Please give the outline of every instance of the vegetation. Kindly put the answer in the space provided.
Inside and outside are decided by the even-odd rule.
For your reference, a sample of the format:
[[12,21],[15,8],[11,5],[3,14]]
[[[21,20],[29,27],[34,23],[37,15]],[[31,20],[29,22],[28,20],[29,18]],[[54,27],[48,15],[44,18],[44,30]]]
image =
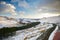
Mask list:
[[17,30],[21,30],[29,28],[34,27],[40,23],[41,22],[34,22],[29,24],[19,27],[12,27],[8,28],[7,26],[5,29],[5,27],[1,29],[0,30],[0,39],[2,37],[6,37],[10,35],[15,34],[15,33]]
[[54,24],[53,23],[53,27],[48,29],[47,30],[47,31],[43,33],[40,37],[37,38],[37,40],[48,40],[49,37],[52,32],[56,27],[58,25]]

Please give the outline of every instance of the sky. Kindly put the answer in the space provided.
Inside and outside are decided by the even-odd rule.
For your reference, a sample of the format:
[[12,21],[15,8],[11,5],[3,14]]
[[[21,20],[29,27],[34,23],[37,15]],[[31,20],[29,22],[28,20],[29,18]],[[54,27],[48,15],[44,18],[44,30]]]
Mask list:
[[17,18],[38,18],[49,17],[56,16],[60,15],[60,0],[0,0],[0,16],[5,16]]

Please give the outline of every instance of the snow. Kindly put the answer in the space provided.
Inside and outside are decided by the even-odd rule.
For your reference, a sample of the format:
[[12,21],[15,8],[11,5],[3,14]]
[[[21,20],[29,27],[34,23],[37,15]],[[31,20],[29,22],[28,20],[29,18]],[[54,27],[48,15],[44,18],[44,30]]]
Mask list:
[[[10,35],[9,37],[3,40],[25,40],[26,39],[26,40],[36,40],[42,34],[41,32],[42,30],[46,30],[54,26],[52,24],[48,24],[48,23],[59,23],[60,21],[59,20],[60,20],[60,16],[58,17],[45,18],[45,19],[44,18],[40,20],[41,23],[39,25],[37,25],[34,27],[28,29],[25,29],[25,30],[19,30],[19,31],[16,31],[16,35],[11,37]],[[0,17],[0,28],[3,28],[3,27],[12,27],[12,26],[17,26],[18,23],[17,23],[17,21],[14,20],[8,20],[6,18]],[[55,29],[51,34],[48,40],[53,40],[53,38],[57,30],[58,30],[58,25]],[[25,19],[22,21],[23,23],[28,23],[29,20],[30,22],[36,22],[36,20],[31,20],[31,19]],[[45,24],[44,22],[46,22]],[[18,26],[20,26],[20,24]],[[20,20],[17,20],[20,21]],[[49,22],[47,23],[47,22]]]
[[48,40],[53,40],[53,38],[58,29],[58,25],[53,32],[51,34]]
[[54,23],[60,23],[60,16],[55,16],[53,17],[43,18],[39,21],[43,22]]
[[[47,30],[48,28],[47,27],[52,27],[52,24],[48,24],[42,25],[38,24],[40,25],[36,25],[36,27],[34,27],[22,30],[16,31],[16,35],[11,37],[9,37],[6,39],[4,40],[35,40],[42,34],[41,31],[43,30]],[[48,26],[48,25],[49,25],[50,26]]]
[[23,24],[18,24],[18,22],[13,20],[3,20],[1,21],[0,22],[0,28],[7,27],[12,27],[15,26],[13,27],[19,26],[23,26]]

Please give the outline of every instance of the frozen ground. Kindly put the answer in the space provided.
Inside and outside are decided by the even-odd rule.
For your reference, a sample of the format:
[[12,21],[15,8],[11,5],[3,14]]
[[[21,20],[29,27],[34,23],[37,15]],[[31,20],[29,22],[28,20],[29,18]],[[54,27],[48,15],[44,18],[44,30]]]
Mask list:
[[3,40],[36,40],[43,32],[41,31],[45,31],[51,27],[53,27],[53,25],[51,24],[46,24],[48,23],[44,24],[40,24],[35,26],[37,27],[33,27],[28,29],[16,31],[16,35],[11,37],[9,37]]
[[11,20],[4,20],[0,21],[0,28],[7,27],[11,27],[22,26],[24,24],[18,24],[17,21]]
[[58,25],[53,32],[51,34],[48,40],[53,40],[54,36],[58,29]]

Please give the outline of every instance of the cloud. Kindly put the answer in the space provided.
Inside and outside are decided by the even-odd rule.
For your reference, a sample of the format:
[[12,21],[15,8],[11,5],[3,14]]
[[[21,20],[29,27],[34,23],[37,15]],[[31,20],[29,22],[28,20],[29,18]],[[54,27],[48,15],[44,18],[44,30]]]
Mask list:
[[21,16],[21,17],[25,15],[25,12],[23,11],[19,11],[19,16]]
[[18,5],[19,7],[28,8],[30,7],[28,3],[27,4],[26,0],[11,0],[11,2],[18,2]]
[[23,2],[19,2],[18,5],[18,6],[26,8],[29,8],[30,7],[28,3],[25,1],[21,1]]
[[39,12],[48,12],[53,13],[57,12],[60,13],[60,1],[58,0],[44,0],[48,2],[45,2],[41,4],[40,3],[37,7],[37,11],[38,10],[42,9],[43,10]]
[[42,7],[36,10],[38,11],[36,12],[41,13],[60,13],[60,11],[58,9],[46,7]]
[[[40,13],[36,13],[32,15],[33,14],[26,14],[26,12],[24,11],[20,11],[18,17],[19,19],[19,17],[22,18],[40,18],[47,17],[58,16],[60,14],[53,13],[55,14],[49,13],[42,13],[42,12]],[[40,11],[41,11],[41,10],[40,9]]]
[[[60,1],[59,0],[36,0],[36,1],[34,0],[33,3],[32,0],[29,0],[29,2],[26,2],[26,0],[14,0],[13,2],[18,2],[18,5],[19,7],[23,7],[23,10],[24,8],[29,8],[29,9],[27,9],[28,11],[29,12],[28,14],[23,12],[20,12],[20,15],[21,17],[29,17],[29,18],[41,18],[41,17],[50,17],[50,16],[57,16],[57,15],[60,15]],[[29,13],[31,13],[30,15]],[[31,3],[29,4],[29,3]],[[30,5],[31,4],[31,5]],[[26,10],[25,11],[26,11]],[[32,15],[33,14],[33,15]],[[22,16],[21,16],[22,15]]]
[[47,5],[47,7],[51,8],[52,9],[57,10],[54,12],[60,12],[60,1],[56,0],[55,1]]
[[16,9],[14,5],[10,4],[8,4],[5,2],[0,2],[0,13],[5,14],[5,13],[9,13],[13,15],[17,15],[16,14],[15,8]]
[[[18,2],[18,6],[26,8],[35,9],[36,10],[36,9],[40,9],[40,8],[44,10],[47,10],[51,12],[52,10],[56,12],[59,12],[60,11],[60,0],[28,0],[29,2],[27,2],[26,0],[11,0],[12,2]],[[29,4],[29,3],[31,3]],[[47,9],[47,8],[49,8]],[[31,4],[31,5],[30,5]],[[32,7],[32,8],[31,7]]]

